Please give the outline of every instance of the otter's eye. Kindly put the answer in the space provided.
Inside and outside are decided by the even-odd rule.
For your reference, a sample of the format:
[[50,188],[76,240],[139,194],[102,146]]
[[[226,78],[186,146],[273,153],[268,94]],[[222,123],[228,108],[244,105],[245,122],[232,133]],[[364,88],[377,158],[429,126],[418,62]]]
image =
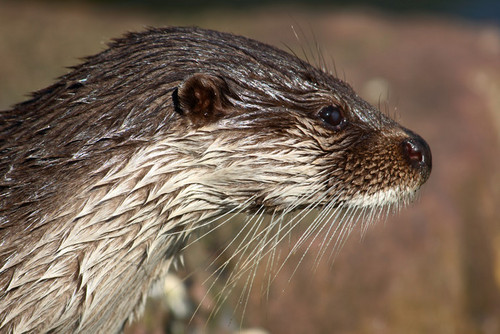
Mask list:
[[329,125],[334,127],[338,129],[340,129],[345,122],[345,119],[340,108],[336,106],[330,105],[325,107],[324,107],[320,110],[318,114],[321,119]]

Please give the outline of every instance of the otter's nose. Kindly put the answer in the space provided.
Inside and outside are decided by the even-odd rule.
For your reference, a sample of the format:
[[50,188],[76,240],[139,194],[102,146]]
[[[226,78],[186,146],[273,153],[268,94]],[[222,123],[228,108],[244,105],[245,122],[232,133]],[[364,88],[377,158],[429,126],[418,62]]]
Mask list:
[[423,138],[416,134],[408,131],[409,137],[402,142],[402,147],[403,155],[409,164],[420,172],[423,178],[422,183],[426,181],[430,174],[432,167],[432,160],[431,151],[429,146]]

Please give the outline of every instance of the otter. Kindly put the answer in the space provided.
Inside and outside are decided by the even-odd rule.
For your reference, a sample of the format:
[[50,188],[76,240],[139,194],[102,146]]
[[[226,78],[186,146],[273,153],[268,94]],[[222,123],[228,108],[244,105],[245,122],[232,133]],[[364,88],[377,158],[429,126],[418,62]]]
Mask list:
[[[0,113],[0,332],[5,333],[114,333],[122,331],[125,324],[139,314],[150,287],[163,278],[194,232],[234,213],[244,213],[250,216],[268,214],[283,222],[286,213],[315,209],[320,214],[306,234],[331,227],[341,211],[371,219],[381,210],[400,207],[410,201],[429,176],[432,164],[430,148],[421,137],[400,125],[360,98],[348,84],[296,57],[274,47],[241,36],[193,27],[152,28],[114,40],[106,50],[85,60],[49,87],[34,93],[30,99]],[[255,232],[252,238],[272,241],[275,237]]]

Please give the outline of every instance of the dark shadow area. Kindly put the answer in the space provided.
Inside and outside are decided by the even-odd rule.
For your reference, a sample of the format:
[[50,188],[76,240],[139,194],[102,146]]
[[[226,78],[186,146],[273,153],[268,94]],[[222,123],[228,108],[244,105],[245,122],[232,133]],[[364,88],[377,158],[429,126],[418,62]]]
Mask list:
[[236,1],[222,0],[207,1],[197,0],[178,1],[146,0],[72,0],[68,1],[58,0],[44,0],[48,3],[87,3],[126,9],[142,9],[152,11],[181,12],[186,14],[209,10],[237,10],[242,11],[254,8],[267,7],[293,6],[310,9],[320,9],[324,10],[336,8],[345,9],[354,8],[370,8],[394,14],[432,14],[452,16],[478,21],[485,20],[500,23],[500,2],[495,0],[429,0],[413,1],[405,0],[401,1],[395,0],[335,0],[331,1],[323,0],[312,0],[308,1],[300,0],[287,1],[283,0],[240,0]]

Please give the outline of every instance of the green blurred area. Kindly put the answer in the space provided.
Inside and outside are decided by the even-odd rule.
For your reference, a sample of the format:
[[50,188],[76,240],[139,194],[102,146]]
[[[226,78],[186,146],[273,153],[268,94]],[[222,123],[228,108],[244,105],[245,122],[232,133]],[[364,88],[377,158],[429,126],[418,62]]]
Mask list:
[[65,3],[82,4],[89,4],[119,8],[137,8],[156,11],[162,11],[192,13],[209,10],[225,9],[238,10],[246,10],[258,7],[292,6],[311,9],[316,8],[330,9],[335,8],[370,8],[395,13],[429,13],[451,15],[476,20],[489,20],[500,23],[500,2],[493,0],[422,0],[418,1],[402,0],[299,0],[214,0],[210,1],[196,0],[177,1],[171,0],[39,0],[39,2],[61,4]]
[[[298,5],[311,7],[316,6],[324,6],[322,7],[335,6],[349,7],[356,6],[367,6],[384,9],[400,11],[410,11],[421,10],[430,11],[439,10],[444,11],[463,6],[467,3],[467,0],[457,0],[459,1],[443,0],[401,1],[393,0],[318,0],[311,0],[307,1],[303,0],[237,0],[233,1],[225,0],[215,0],[209,1],[197,0],[175,1],[153,0],[74,0],[71,2],[84,2],[117,6],[133,6],[138,7],[163,9],[180,10],[190,9],[191,10],[202,10],[210,8],[241,9],[268,6]],[[46,1],[61,2],[61,0],[48,0]]]

